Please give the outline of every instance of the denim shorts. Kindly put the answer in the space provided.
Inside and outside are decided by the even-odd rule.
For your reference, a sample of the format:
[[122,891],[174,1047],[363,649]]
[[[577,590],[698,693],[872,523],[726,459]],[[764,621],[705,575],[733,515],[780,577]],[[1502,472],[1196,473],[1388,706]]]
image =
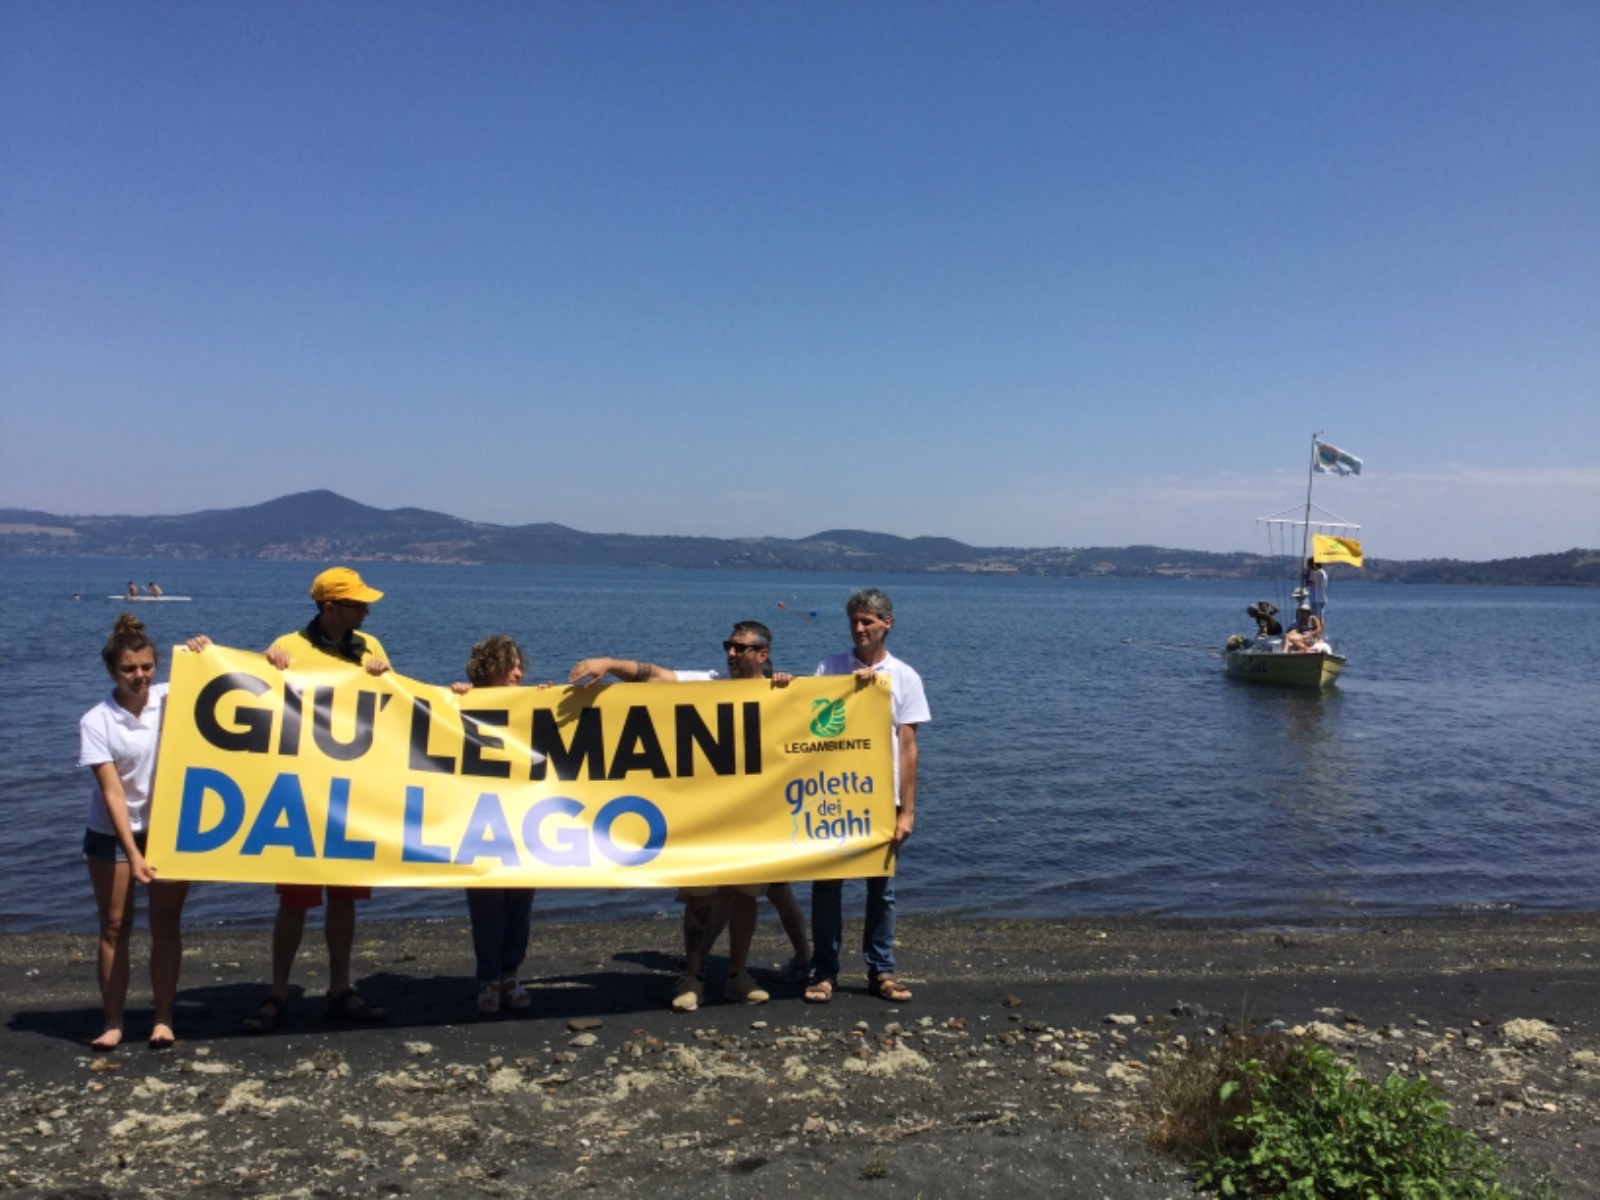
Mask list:
[[[119,839],[115,834],[105,834],[86,828],[82,848],[82,857],[87,862],[127,862],[126,856]],[[134,834],[134,841],[141,854],[145,852],[147,841],[147,833],[142,831]]]

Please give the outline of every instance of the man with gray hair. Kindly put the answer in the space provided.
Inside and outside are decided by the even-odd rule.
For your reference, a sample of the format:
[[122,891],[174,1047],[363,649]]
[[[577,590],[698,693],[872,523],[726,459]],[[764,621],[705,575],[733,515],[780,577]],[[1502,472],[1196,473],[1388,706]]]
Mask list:
[[[897,810],[892,846],[895,854],[912,833],[917,779],[917,727],[931,719],[921,679],[915,670],[889,652],[885,641],[894,623],[893,604],[878,588],[853,592],[846,605],[854,648],[825,658],[816,668],[815,675],[852,674],[865,681],[880,673],[889,675],[891,694],[891,734],[894,752],[894,779]],[[894,881],[892,875],[866,878],[867,897],[863,945],[870,994],[894,1003],[908,1002],[913,994],[894,978]],[[830,1002],[837,987],[842,937],[842,880],[812,882],[812,929],[815,969],[803,996],[808,1003]]]

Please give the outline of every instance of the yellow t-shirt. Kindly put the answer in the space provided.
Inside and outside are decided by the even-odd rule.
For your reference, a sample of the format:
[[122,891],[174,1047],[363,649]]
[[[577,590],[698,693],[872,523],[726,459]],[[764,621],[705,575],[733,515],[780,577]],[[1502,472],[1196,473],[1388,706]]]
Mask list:
[[339,660],[364,665],[374,657],[387,663],[389,659],[379,640],[371,634],[356,632],[351,635],[352,642],[359,643],[359,660],[351,659],[341,652],[340,646],[313,632],[314,622],[307,628],[283,635],[274,641],[268,649],[281,651],[288,656],[290,667],[306,666],[313,655],[323,655]]

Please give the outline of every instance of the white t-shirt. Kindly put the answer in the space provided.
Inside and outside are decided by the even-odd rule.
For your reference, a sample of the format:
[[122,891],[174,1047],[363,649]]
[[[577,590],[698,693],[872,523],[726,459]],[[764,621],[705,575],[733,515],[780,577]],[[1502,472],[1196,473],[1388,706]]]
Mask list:
[[[889,674],[891,691],[891,731],[893,750],[895,797],[898,806],[900,793],[899,781],[900,761],[898,750],[898,733],[902,725],[920,725],[932,719],[920,675],[908,664],[886,651],[884,659],[872,665],[874,672]],[[864,664],[849,650],[827,657],[818,664],[814,675],[839,675],[852,674]]]
[[[80,719],[80,767],[94,767],[106,762],[114,764],[123,788],[131,828],[135,833],[146,830],[158,739],[168,684],[152,684],[143,711],[136,716],[117,704],[113,696],[102,701]],[[85,822],[90,830],[103,834],[116,833],[97,782],[89,803]]]

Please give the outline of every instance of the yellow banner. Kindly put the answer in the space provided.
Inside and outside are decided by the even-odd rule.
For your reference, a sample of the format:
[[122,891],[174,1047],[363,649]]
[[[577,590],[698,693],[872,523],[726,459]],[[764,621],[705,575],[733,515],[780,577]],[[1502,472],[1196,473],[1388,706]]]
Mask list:
[[1320,563],[1340,563],[1360,568],[1363,564],[1361,543],[1357,539],[1321,534],[1313,534],[1313,557]]
[[679,886],[847,878],[893,873],[888,846],[895,820],[888,678],[860,684],[851,676],[799,678],[783,689],[764,681],[622,684],[599,687],[475,689],[463,696],[391,673],[376,677],[330,658],[326,666],[278,672],[259,654],[214,646],[197,655],[175,649],[152,805],[147,858],[168,879],[396,886]]

